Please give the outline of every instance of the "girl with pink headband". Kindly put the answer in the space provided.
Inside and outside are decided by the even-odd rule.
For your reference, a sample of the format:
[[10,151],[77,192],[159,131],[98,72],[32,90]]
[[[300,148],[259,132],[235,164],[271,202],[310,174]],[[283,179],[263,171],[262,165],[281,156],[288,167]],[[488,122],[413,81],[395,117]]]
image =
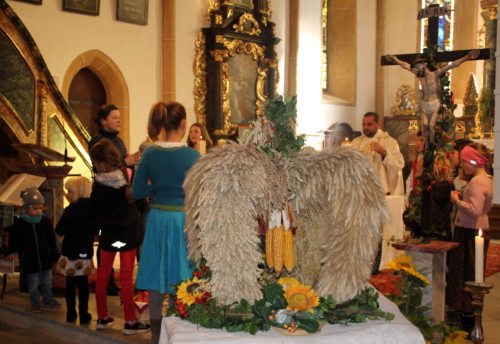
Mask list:
[[457,208],[457,214],[455,220],[455,228],[452,241],[459,243],[459,247],[449,252],[446,298],[447,306],[459,312],[462,318],[462,328],[466,331],[471,332],[474,324],[471,294],[464,291],[465,281],[473,281],[475,277],[475,264],[474,260],[475,254],[475,237],[481,228],[484,236],[484,257],[486,257],[489,243],[489,230],[488,213],[492,207],[493,189],[493,178],[488,173],[491,157],[489,150],[484,145],[477,143],[471,143],[463,148],[460,154],[460,164],[464,173],[471,178],[461,196],[459,191],[451,191],[451,201]]

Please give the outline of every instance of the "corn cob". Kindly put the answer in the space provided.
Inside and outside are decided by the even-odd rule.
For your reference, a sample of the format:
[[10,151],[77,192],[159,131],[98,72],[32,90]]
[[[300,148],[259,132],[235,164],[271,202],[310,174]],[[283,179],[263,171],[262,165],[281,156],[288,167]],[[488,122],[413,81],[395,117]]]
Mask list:
[[266,262],[269,268],[269,269],[273,269],[273,249],[272,251],[273,245],[273,240],[272,242],[273,236],[273,228],[269,228],[266,230],[265,243],[265,256]]
[[283,263],[288,272],[291,272],[294,267],[294,249],[293,234],[291,230],[287,228],[284,232],[284,238]]
[[273,263],[275,271],[279,274],[283,267],[283,257],[284,229],[284,225],[279,226],[274,228],[272,238],[273,246],[272,244],[273,256]]

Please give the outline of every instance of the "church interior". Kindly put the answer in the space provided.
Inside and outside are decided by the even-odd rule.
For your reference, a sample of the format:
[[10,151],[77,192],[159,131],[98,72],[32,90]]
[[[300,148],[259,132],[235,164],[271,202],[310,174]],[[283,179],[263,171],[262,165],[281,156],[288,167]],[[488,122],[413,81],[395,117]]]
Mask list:
[[[177,101],[185,107],[187,127],[200,122],[214,142],[243,141],[269,108],[267,104],[277,96],[296,103],[293,131],[304,140],[304,146],[325,154],[335,145],[350,149],[355,137],[365,135],[366,113],[378,113],[378,127],[396,141],[401,156],[400,177],[406,180],[418,158],[417,143],[421,127],[420,101],[427,91],[412,67],[400,67],[388,60],[387,55],[394,55],[409,66],[433,49],[432,62],[442,66],[460,59],[477,50],[478,55],[446,72],[446,97],[440,100],[440,106],[447,102],[448,140],[466,139],[486,146],[492,155],[497,146],[495,121],[500,115],[496,107],[496,61],[498,0],[85,0],[0,0],[0,198],[0,225],[7,227],[15,209],[4,200],[2,194],[12,176],[25,174],[43,177],[44,182],[38,184],[46,202],[46,215],[56,224],[68,204],[63,183],[70,177],[83,176],[92,180],[95,174],[88,146],[97,129],[93,120],[103,104],[115,104],[122,115],[119,136],[128,152],[135,153],[148,138],[148,118],[153,105],[159,102]],[[413,252],[415,267],[430,279],[421,296],[428,309],[424,313],[436,323],[446,323],[449,335],[459,321],[449,314],[445,301],[447,253],[456,247],[445,244],[422,249],[420,243],[402,242],[411,231],[402,216],[409,203],[404,193],[385,188],[385,202],[379,218],[386,216],[380,247],[380,277],[363,276],[375,286],[386,283],[383,268],[401,252]],[[47,336],[57,342],[74,342],[67,336],[80,336],[79,341],[149,343],[149,334],[124,337],[119,332],[99,337],[91,324],[92,331],[67,328],[62,310],[35,315],[26,310],[29,301],[18,290],[18,272],[9,280],[4,272],[0,316],[0,337],[14,344],[30,337],[30,343],[38,342],[36,336]],[[490,242],[484,278],[474,291],[480,305],[473,332],[464,342],[496,343],[500,335],[500,285],[500,166],[494,159],[489,172],[493,181],[491,207],[488,214]],[[398,341],[395,333],[392,341],[409,343],[444,342],[443,337],[431,341],[407,320],[394,304],[384,297],[382,303],[396,313],[395,331],[408,331],[407,341]],[[194,342],[212,333],[205,329],[196,335],[177,318],[163,324],[160,342],[183,341],[176,328]],[[284,341],[301,337],[231,337],[224,333],[219,342]],[[370,329],[386,342],[390,341],[391,326]],[[111,298],[113,315],[121,312],[118,298]],[[210,148],[200,161],[209,170]],[[371,342],[369,332],[351,342]],[[343,202],[335,195],[330,195],[321,202]],[[187,191],[188,204],[202,204]],[[329,335],[336,331],[326,325],[321,334]],[[45,331],[35,324],[46,316]],[[312,340],[306,336],[294,343]],[[211,186],[200,181],[199,188]],[[446,122],[440,116],[437,124]],[[370,254],[377,252],[376,244]]]

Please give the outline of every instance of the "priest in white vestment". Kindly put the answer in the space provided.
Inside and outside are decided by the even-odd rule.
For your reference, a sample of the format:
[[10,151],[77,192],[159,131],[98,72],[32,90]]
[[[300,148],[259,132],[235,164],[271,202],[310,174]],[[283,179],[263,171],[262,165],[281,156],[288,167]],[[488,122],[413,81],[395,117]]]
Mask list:
[[404,189],[402,169],[405,163],[403,156],[400,151],[397,141],[379,128],[379,117],[377,113],[369,112],[363,116],[362,125],[363,135],[352,140],[352,147],[364,153],[373,164],[379,175],[386,194],[395,195],[404,195]]

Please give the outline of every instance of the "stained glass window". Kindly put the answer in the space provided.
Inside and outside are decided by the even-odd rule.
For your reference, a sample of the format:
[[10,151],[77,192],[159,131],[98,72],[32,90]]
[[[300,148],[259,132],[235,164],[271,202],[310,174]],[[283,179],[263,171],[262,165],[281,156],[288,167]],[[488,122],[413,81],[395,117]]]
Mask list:
[[[454,8],[455,0],[422,0],[422,8],[426,8],[431,5],[436,4],[442,7],[447,7],[448,9],[449,15],[439,17],[438,32],[438,37],[437,42],[439,51],[449,51],[453,50],[453,35],[454,13]],[[426,45],[428,20],[424,18],[421,22],[421,31],[420,48],[422,52]]]

